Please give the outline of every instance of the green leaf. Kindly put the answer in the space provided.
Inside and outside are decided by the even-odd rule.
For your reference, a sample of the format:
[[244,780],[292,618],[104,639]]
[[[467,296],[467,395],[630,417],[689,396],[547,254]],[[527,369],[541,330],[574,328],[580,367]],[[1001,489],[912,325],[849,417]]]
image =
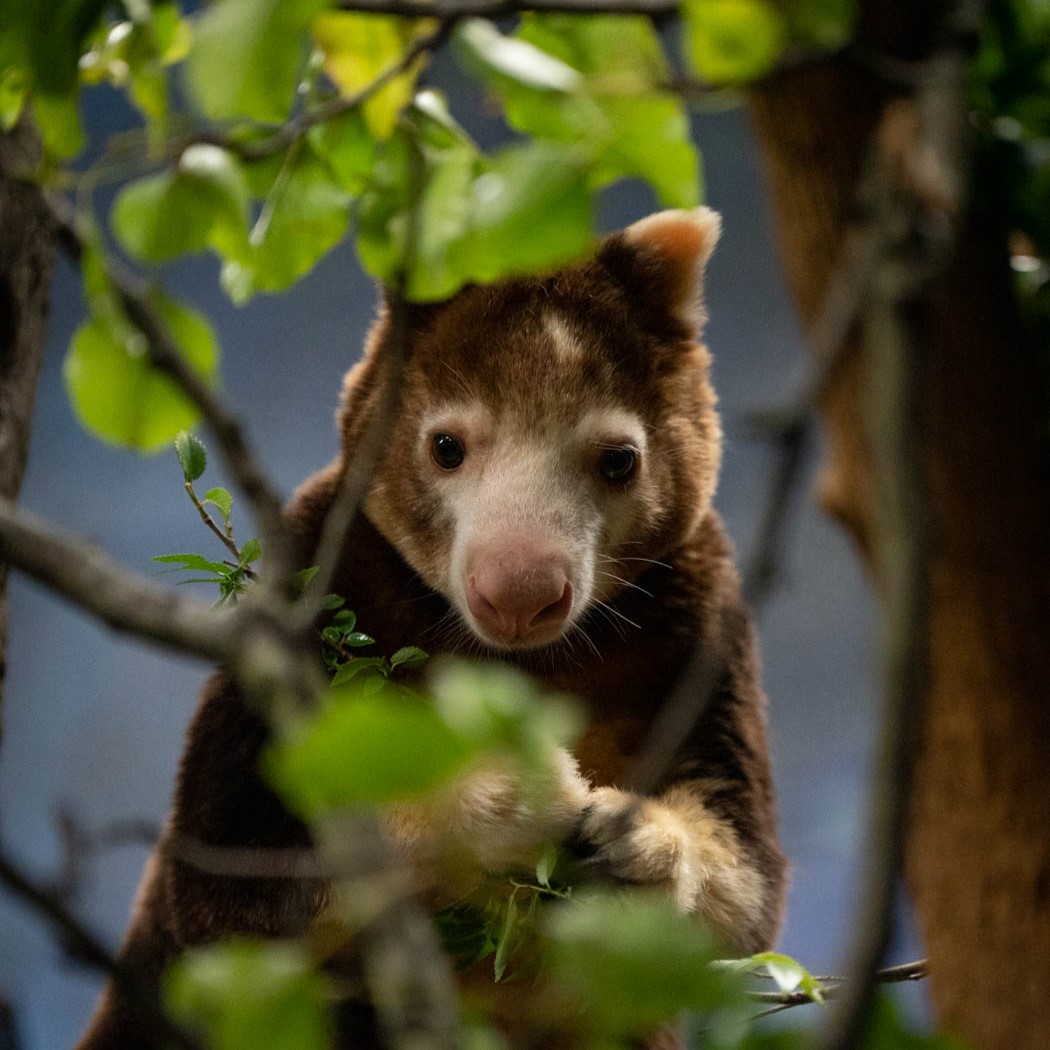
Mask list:
[[684,44],[687,58],[699,75],[713,83],[743,83],[763,75],[775,65],[786,42],[785,26],[781,15],[768,0],[685,0],[683,9],[685,24]]
[[356,631],[353,631],[344,635],[344,642],[351,647],[366,647],[375,644],[375,639],[365,633]]
[[[484,921],[484,917],[472,903],[457,903],[439,911],[433,917],[444,951],[455,960],[458,967],[462,969],[472,965],[495,951],[495,943],[490,934],[489,925]],[[506,1050],[502,1043],[490,1050]]]
[[322,611],[327,611],[339,608],[345,604],[345,598],[339,595],[333,594],[329,594],[324,597],[320,607]]
[[326,1003],[328,992],[326,979],[315,972],[304,950],[296,944],[273,941],[257,942],[242,939],[191,949],[171,966],[164,979],[165,1001],[173,1016],[183,1023],[204,1030],[211,1050],[242,1050],[248,1046],[272,1050],[328,1050],[331,1034]]
[[229,575],[230,567],[224,564],[211,561],[198,554],[190,553],[179,553],[159,556],[154,556],[151,560],[156,562],[178,564],[184,570],[207,571],[223,576]]
[[175,0],[155,0],[149,7],[149,14],[157,51],[162,61],[168,65],[181,61],[188,55],[192,41],[192,32],[189,20],[182,17],[178,4]]
[[319,570],[319,566],[312,566],[293,574],[292,581],[293,592],[297,597],[302,595]]
[[[196,423],[199,413],[169,377],[153,369],[148,360],[145,337],[116,315],[96,315],[76,331],[65,361],[64,374],[67,391],[77,415],[83,425],[103,441],[152,453],[168,446],[178,433]],[[151,303],[190,366],[209,382],[215,378],[218,349],[209,326],[201,315],[157,294]]]
[[[428,19],[418,23],[386,15],[336,11],[326,11],[317,15],[312,24],[312,36],[324,59],[324,69],[345,97],[353,97],[398,64],[415,37],[431,31],[433,24]],[[364,102],[361,109],[366,126],[377,139],[387,139],[393,133],[399,114],[411,99],[415,80],[422,63],[419,59],[409,69],[393,78]]]
[[0,7],[0,67],[9,63],[12,51],[18,64],[28,66],[37,91],[55,96],[68,95],[76,86],[78,69],[77,64],[88,39],[97,28],[104,9],[108,6],[104,0],[53,0],[45,4],[37,0],[5,0]]
[[571,93],[582,89],[584,79],[576,69],[523,39],[503,36],[491,23],[478,19],[469,19],[456,32],[456,40],[463,54],[470,63],[492,77],[518,85],[547,92]]
[[805,0],[787,8],[792,37],[805,43],[830,49],[843,46],[851,38],[857,13],[857,0]]
[[80,152],[84,145],[84,135],[78,108],[78,97],[75,91],[68,94],[50,94],[37,90],[32,95],[33,114],[47,154],[60,160],[69,160]]
[[351,198],[335,179],[329,166],[306,143],[286,154],[284,166],[270,190],[258,219],[251,232],[249,251],[240,259],[231,256],[223,270],[224,285],[235,301],[242,302],[257,291],[271,292],[283,290],[311,270],[318,260],[341,240],[349,223]]
[[232,495],[226,490],[222,488],[212,488],[206,494],[202,503],[216,506],[223,518],[224,524],[228,525],[232,511],[233,499]]
[[391,668],[402,667],[409,669],[421,666],[429,657],[425,651],[415,646],[399,648],[390,658]]
[[332,624],[348,632],[353,630],[356,624],[357,617],[353,611],[348,609],[343,609],[332,618]]
[[494,962],[494,978],[496,982],[502,981],[516,940],[518,913],[516,900],[517,890],[508,897],[505,908],[504,918],[499,937],[497,941]]
[[550,881],[557,864],[559,854],[558,849],[554,844],[548,844],[544,849],[537,863],[535,871],[537,883],[544,888],[550,888]]
[[591,218],[591,199],[586,180],[587,158],[576,149],[551,143],[535,142],[507,148],[493,158],[486,171],[473,182],[471,197],[471,235],[468,256],[470,279],[486,282],[510,275],[555,268],[584,255],[592,245]]
[[594,165],[588,179],[595,188],[627,175],[649,180],[662,204],[671,207],[691,207],[699,202],[699,160],[691,138],[687,112],[680,98],[661,88],[671,74],[657,34],[648,19],[544,15],[524,18],[517,37],[579,71],[577,87],[562,95],[536,91],[504,78],[499,81],[511,126],[528,134],[586,148]]
[[435,706],[449,725],[476,747],[507,751],[530,765],[541,765],[548,760],[552,743],[570,747],[583,727],[577,706],[564,696],[541,696],[536,687],[524,674],[506,666],[445,660],[436,666],[430,677],[430,689]]
[[296,811],[305,815],[353,803],[374,803],[412,796],[431,788],[460,768],[471,754],[471,748],[444,721],[430,704],[387,686],[369,697],[363,684],[354,681],[331,688],[327,703],[299,733],[271,748],[264,763],[272,781]]
[[10,131],[18,121],[28,94],[29,80],[26,70],[10,67],[0,70],[0,130]]
[[804,967],[794,959],[784,954],[772,952],[763,952],[752,956],[749,961],[752,968],[764,968],[781,991],[790,992],[797,990],[804,992],[817,1002],[824,1002],[824,989],[822,984]]
[[241,556],[240,560],[242,565],[247,565],[259,559],[261,555],[261,546],[258,538],[252,538],[245,542],[241,549]]
[[604,116],[610,122],[613,132],[600,153],[594,178],[600,186],[624,176],[635,176],[648,180],[660,201],[666,207],[685,208],[694,207],[700,202],[701,181],[699,157],[690,137],[688,116],[680,100],[665,94],[653,93],[635,97],[608,98],[603,101]]
[[737,979],[733,975],[711,967],[712,944],[699,924],[683,920],[669,900],[643,892],[579,895],[547,914],[550,939],[549,966],[568,1000],[587,1011],[587,1020],[595,1029],[619,1036],[647,1033],[684,1010],[716,1009],[730,1002]]
[[205,445],[195,435],[188,431],[182,430],[176,436],[174,442],[176,453],[186,481],[191,482],[197,480],[203,473],[206,468],[207,458]]
[[399,133],[383,144],[377,154],[369,185],[361,197],[358,208],[358,232],[356,247],[363,266],[375,278],[389,282],[395,279],[402,265],[408,227],[407,211],[412,203],[412,173],[413,169],[412,146],[406,133]]
[[366,187],[375,163],[378,144],[376,139],[369,129],[362,114],[357,110],[350,110],[331,120],[326,121],[309,129],[307,136],[310,145],[318,156],[327,164],[337,184],[348,193],[355,196],[360,194]]
[[641,16],[598,16],[575,14],[537,14],[523,18],[518,36],[583,73],[591,83],[589,90],[597,94],[635,92],[657,86],[667,75],[667,64],[659,38],[653,31],[651,20]]
[[342,685],[351,681],[359,675],[366,672],[371,673],[378,673],[382,678],[387,678],[387,660],[383,657],[355,657],[342,665],[333,677],[331,685],[335,686]]
[[148,261],[161,262],[185,253],[196,252],[211,247],[226,256],[241,257],[247,249],[248,192],[245,176],[238,162],[229,152],[216,146],[200,144],[184,151],[175,170],[137,180],[123,189],[113,206],[112,219],[114,230],[121,244],[129,254]]
[[470,279],[470,236],[472,191],[478,160],[477,150],[465,138],[442,149],[428,148],[424,150],[426,168],[425,183],[418,205],[414,266],[407,286],[410,297],[422,301],[436,301],[449,297]]
[[306,31],[314,14],[324,6],[324,0],[215,0],[197,20],[194,31],[194,45],[188,59],[189,82],[206,115],[215,120],[244,117],[264,122],[280,123],[288,118],[306,53]]

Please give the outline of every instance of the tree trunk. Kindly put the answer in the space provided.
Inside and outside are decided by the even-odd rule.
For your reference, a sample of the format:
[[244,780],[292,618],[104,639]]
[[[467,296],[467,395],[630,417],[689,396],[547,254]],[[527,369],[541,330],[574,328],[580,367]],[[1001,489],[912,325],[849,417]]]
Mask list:
[[[1050,597],[1050,472],[1046,381],[1017,321],[1003,236],[992,222],[970,216],[961,231],[951,263],[932,304],[933,329],[923,381],[925,481],[931,519],[929,686],[908,838],[907,874],[931,962],[932,995],[940,1023],[982,1050],[1050,1047],[1045,981],[1050,965],[1050,645],[1046,642]],[[787,272],[803,321],[813,323],[832,272],[869,138],[888,92],[873,77],[856,70],[823,67],[794,74],[754,97],[751,110],[769,176]],[[824,408],[831,443],[821,479],[821,499],[857,539],[877,589],[880,573],[872,558],[873,470],[862,428],[865,376],[864,355],[854,353],[830,389]],[[913,32],[889,53],[921,52],[921,35]],[[890,25],[878,45],[885,51],[895,29]]]
[[[55,252],[46,209],[39,190],[17,176],[34,169],[40,147],[34,133],[22,124],[7,134],[0,133],[0,499],[16,499],[25,469],[37,379],[42,361],[51,278]],[[5,647],[7,629],[6,564],[0,563],[0,704],[6,668]]]

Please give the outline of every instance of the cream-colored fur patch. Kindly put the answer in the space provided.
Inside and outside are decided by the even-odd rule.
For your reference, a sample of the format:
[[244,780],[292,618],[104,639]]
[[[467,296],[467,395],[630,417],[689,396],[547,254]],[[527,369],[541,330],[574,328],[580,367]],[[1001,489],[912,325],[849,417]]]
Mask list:
[[631,444],[640,452],[643,458],[647,450],[647,438],[643,421],[637,414],[626,409],[616,407],[589,410],[579,421],[576,428],[583,441],[607,444]]
[[676,785],[656,799],[644,798],[610,787],[593,790],[591,806],[582,830],[614,875],[627,881],[663,885],[682,912],[700,917],[730,946],[745,939],[749,926],[760,912],[764,894],[762,876],[749,864],[732,828],[705,807],[702,781]]
[[584,347],[578,336],[564,318],[555,312],[547,312],[544,316],[544,328],[559,358],[565,361],[577,361],[584,355]]
[[546,844],[561,842],[573,831],[592,794],[573,757],[562,748],[553,748],[543,769],[526,769],[510,755],[497,765],[489,764],[468,772],[449,785],[419,801],[392,806],[385,815],[385,825],[395,845],[418,870],[422,882],[452,899],[470,891],[480,874],[533,868]]

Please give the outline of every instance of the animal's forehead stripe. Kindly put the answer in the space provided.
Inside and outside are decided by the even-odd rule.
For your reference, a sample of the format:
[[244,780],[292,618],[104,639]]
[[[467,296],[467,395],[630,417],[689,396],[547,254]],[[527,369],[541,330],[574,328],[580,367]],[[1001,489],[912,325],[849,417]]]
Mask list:
[[556,355],[560,360],[571,363],[579,361],[584,353],[584,345],[577,330],[562,314],[552,310],[544,312],[543,321],[543,328],[553,346]]

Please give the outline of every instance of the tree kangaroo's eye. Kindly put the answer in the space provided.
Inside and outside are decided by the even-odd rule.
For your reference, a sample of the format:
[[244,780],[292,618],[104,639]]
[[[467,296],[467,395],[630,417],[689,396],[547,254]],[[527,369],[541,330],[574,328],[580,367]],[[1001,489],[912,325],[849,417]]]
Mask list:
[[434,461],[442,470],[449,471],[457,469],[463,462],[465,455],[465,450],[461,441],[452,435],[444,433],[438,433],[432,438],[431,447],[431,454]]
[[599,463],[599,468],[602,475],[608,480],[616,482],[622,482],[627,480],[634,474],[637,465],[638,451],[629,445],[603,449]]

